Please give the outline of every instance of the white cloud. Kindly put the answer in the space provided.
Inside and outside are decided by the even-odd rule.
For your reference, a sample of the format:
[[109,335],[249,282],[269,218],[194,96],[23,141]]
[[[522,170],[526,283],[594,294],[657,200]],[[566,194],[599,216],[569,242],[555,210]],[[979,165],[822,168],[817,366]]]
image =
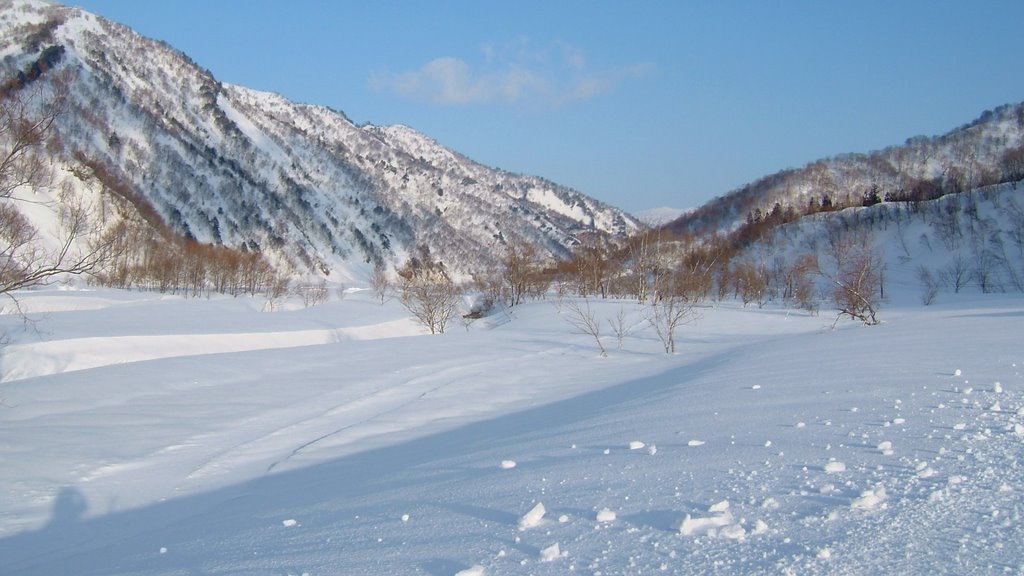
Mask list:
[[444,105],[541,103],[551,105],[560,105],[592,98],[611,90],[621,83],[650,73],[654,69],[652,64],[638,64],[617,69],[591,70],[582,49],[562,43],[545,50],[532,48],[526,40],[520,39],[511,47],[496,47],[490,44],[481,47],[482,62],[476,69],[463,59],[448,56],[432,59],[415,70],[398,73],[379,73],[370,78],[370,83],[375,89],[390,91],[411,99]]

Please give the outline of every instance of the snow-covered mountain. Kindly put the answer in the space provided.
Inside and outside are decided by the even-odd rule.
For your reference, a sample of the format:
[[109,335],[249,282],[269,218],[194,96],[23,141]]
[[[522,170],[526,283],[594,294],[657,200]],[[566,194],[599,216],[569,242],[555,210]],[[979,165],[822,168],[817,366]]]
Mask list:
[[668,207],[658,207],[636,212],[633,214],[638,220],[651,227],[661,226],[679,218],[690,211],[692,209],[683,209]]
[[10,78],[44,60],[42,77],[68,72],[73,76],[67,108],[55,127],[62,146],[50,151],[53,164],[73,167],[75,178],[68,178],[75,188],[110,191],[158,215],[174,232],[204,242],[266,252],[296,271],[339,272],[343,279],[370,265],[393,265],[425,250],[452,270],[469,271],[494,254],[511,238],[531,243],[554,257],[566,256],[581,235],[624,236],[637,229],[640,223],[620,210],[538,177],[520,175],[480,165],[406,126],[358,126],[340,112],[321,106],[293,103],[280,96],[222,83],[179,51],[83,10],[29,0],[0,3],[0,54],[3,77]]
[[775,208],[803,213],[817,212],[826,202],[834,207],[869,204],[879,201],[917,201],[934,199],[945,194],[955,194],[994,184],[1018,181],[1024,177],[1024,103],[1004,105],[984,112],[975,120],[940,136],[917,136],[907,139],[905,144],[867,153],[841,155],[812,162],[801,168],[783,170],[761,178],[715,199],[669,223],[667,228],[678,233],[709,234],[733,229],[757,212],[767,215]]

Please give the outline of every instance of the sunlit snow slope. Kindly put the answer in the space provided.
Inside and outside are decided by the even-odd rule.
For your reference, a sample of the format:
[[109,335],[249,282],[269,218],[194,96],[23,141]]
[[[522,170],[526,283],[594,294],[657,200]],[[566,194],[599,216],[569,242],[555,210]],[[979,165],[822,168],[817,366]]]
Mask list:
[[[625,310],[635,329],[605,360],[587,337],[573,332],[556,302],[535,302],[435,337],[419,333],[393,301],[382,307],[359,294],[315,308],[262,312],[262,302],[243,299],[182,300],[119,292],[55,291],[22,295],[38,332],[4,315],[14,354],[2,356],[0,427],[0,574],[454,574],[471,568],[482,574],[819,573],[1015,573],[1021,569],[1024,511],[1024,353],[1019,345],[1024,306],[1018,296],[946,296],[935,306],[893,302],[880,326],[868,327],[777,309],[705,308],[680,334],[680,355],[666,356],[634,303],[592,302],[602,320]],[[94,366],[24,378],[33,351],[47,363],[62,340],[74,351],[89,341]],[[149,342],[161,342],[161,354],[144,353]],[[302,339],[321,332],[332,336],[322,342]],[[128,353],[133,338],[143,352]]]

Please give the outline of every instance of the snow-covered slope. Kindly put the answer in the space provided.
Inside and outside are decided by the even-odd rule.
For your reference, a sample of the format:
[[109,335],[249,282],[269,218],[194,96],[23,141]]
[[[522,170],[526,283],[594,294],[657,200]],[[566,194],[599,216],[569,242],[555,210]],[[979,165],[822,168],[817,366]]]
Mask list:
[[893,202],[810,216],[775,229],[768,240],[751,245],[740,258],[770,269],[777,262],[792,262],[802,254],[815,254],[825,267],[833,260],[832,240],[847,237],[875,248],[884,262],[884,283],[892,298],[907,298],[920,303],[931,290],[931,300],[944,298],[946,294],[977,290],[988,293],[1024,293],[1024,181],[984,187],[970,192],[947,195],[932,201],[916,203]]
[[393,301],[384,307],[360,293],[314,308],[261,312],[262,300],[243,298],[188,300],[114,291],[56,291],[21,294],[23,307],[46,331],[33,330],[9,315],[0,318],[11,342],[2,356],[0,427],[0,574],[503,574],[998,573],[1019,571],[1024,553],[1024,357],[1020,348],[1022,299],[967,291],[926,307],[900,296],[886,309],[882,326],[868,327],[775,308],[744,308],[729,302],[706,308],[679,335],[680,355],[666,356],[635,302],[590,302],[601,323],[624,311],[632,332],[604,359],[588,337],[574,332],[554,302],[535,302],[515,308],[515,317],[486,319],[440,336],[424,335]]
[[800,168],[790,168],[768,175],[712,200],[667,225],[673,232],[705,234],[732,230],[754,212],[769,214],[776,205],[802,213],[817,211],[826,201],[835,206],[861,205],[866,196],[877,195],[878,200],[896,199],[917,201],[931,199],[944,194],[958,193],[993,184],[1024,179],[1024,103],[1004,105],[982,113],[976,120],[942,135],[932,137],[918,136],[908,138],[904,144],[866,153],[852,153],[819,160]]
[[480,165],[403,126],[356,126],[342,113],[319,106],[292,103],[280,96],[223,84],[183,54],[162,43],[143,38],[127,28],[82,11],[29,0],[5,2],[0,18],[0,54],[5,55],[3,73],[10,78],[53,46],[63,51],[54,68],[45,72],[44,78],[66,71],[74,73],[68,111],[58,119],[57,130],[64,147],[53,152],[54,164],[76,167],[75,178],[65,178],[78,189],[126,190],[151,206],[174,231],[200,240],[272,253],[298,271],[340,272],[340,278],[356,275],[368,265],[395,264],[424,247],[453,270],[470,271],[498,251],[502,242],[512,237],[536,244],[544,253],[563,258],[582,233],[623,237],[639,225],[624,213],[578,192],[535,177],[518,175]]

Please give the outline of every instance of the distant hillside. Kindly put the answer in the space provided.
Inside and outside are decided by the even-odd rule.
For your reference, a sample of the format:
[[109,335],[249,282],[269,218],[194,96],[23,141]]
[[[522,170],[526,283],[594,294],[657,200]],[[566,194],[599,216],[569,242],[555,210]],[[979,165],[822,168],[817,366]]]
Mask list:
[[[931,303],[946,293],[975,292],[1024,294],[1024,185],[1022,180],[916,203],[892,202],[815,215],[775,228],[769,235],[740,252],[733,260],[762,270],[766,278],[776,278],[773,297],[782,299],[785,286],[783,271],[804,254],[814,254],[824,266],[834,265],[837,246],[847,238],[877,253],[884,278],[882,289],[887,294],[910,295],[909,303]],[[821,287],[827,292],[831,287],[827,282]]]
[[802,168],[784,170],[762,178],[715,199],[667,224],[667,229],[680,234],[706,235],[734,230],[745,221],[781,212],[788,213],[787,221],[798,215],[847,206],[868,205],[884,201],[919,201],[937,198],[945,194],[958,193],[997,183],[1014,181],[1024,178],[1024,103],[1004,106],[983,113],[977,120],[941,136],[910,138],[902,145],[864,154],[847,154],[814,162]]

